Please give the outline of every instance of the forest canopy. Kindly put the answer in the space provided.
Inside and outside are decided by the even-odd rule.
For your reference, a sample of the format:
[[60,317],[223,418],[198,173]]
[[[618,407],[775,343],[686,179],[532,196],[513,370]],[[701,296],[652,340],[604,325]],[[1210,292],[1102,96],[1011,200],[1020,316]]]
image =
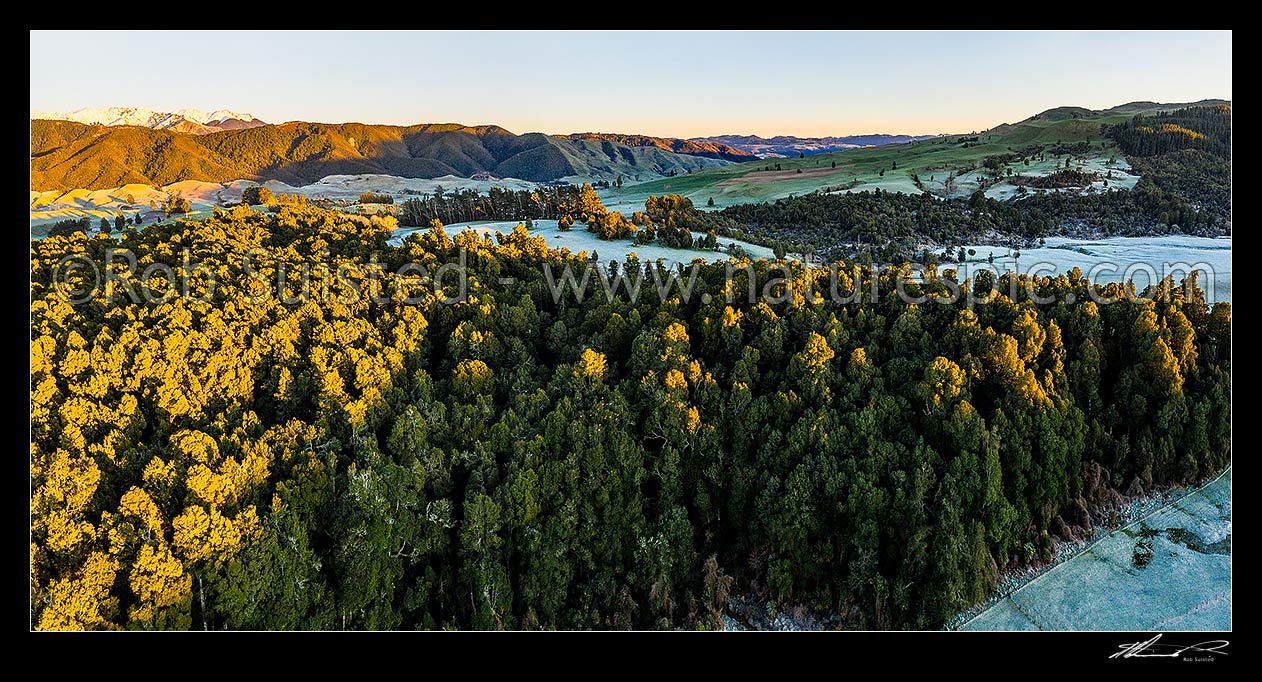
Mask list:
[[[585,254],[562,255],[522,228],[496,239],[434,227],[393,246],[372,222],[318,208],[282,206],[273,214],[238,207],[197,222],[181,220],[115,236],[74,231],[31,242],[31,616],[38,629],[719,628],[728,595],[740,593],[836,614],[851,628],[933,628],[986,596],[1003,568],[1051,556],[1053,541],[1125,492],[1196,480],[1227,465],[1230,457],[1230,304],[1207,305],[1195,283],[1162,282],[1152,299],[1097,305],[1079,271],[1030,280],[984,305],[944,302],[953,271],[910,283],[895,269],[862,266],[839,286],[884,294],[843,302],[804,294],[829,288],[826,272],[796,263],[746,262],[731,284],[775,293],[758,301],[725,301],[727,263],[700,264],[692,297],[644,287],[638,295],[551,297],[543,266],[586,266]],[[68,301],[57,282],[87,289],[88,267],[67,275],[57,264],[72,255],[102,271],[117,247],[135,254],[139,269],[112,268],[136,291],[168,292],[173,283],[141,274],[146,264],[203,264],[184,294],[154,304],[116,291]],[[465,254],[468,296],[456,304],[394,272],[409,262],[432,270]],[[330,295],[297,296],[305,264],[344,270],[324,281]],[[465,219],[464,208],[442,200],[402,207],[427,219]],[[923,200],[853,197],[898,211]],[[912,306],[892,293],[900,284],[927,302]],[[263,296],[263,281],[287,283],[287,295]],[[652,220],[665,225],[681,207],[669,204]],[[1121,299],[1132,290],[1112,283],[1101,292]],[[387,273],[374,281],[368,264],[373,254]],[[250,252],[259,278],[239,267]],[[629,260],[623,271],[663,267]],[[541,197],[538,216],[559,214]]]

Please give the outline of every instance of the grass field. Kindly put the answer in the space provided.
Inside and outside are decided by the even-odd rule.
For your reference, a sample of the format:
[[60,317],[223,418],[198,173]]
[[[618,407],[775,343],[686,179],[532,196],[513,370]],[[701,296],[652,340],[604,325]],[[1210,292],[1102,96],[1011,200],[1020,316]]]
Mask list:
[[119,211],[129,217],[141,212],[151,218],[150,200],[160,208],[169,194],[178,194],[190,200],[191,211],[182,217],[195,218],[209,215],[216,203],[239,200],[243,188],[236,183],[222,184],[197,181],[184,181],[158,188],[141,184],[131,184],[116,188],[91,191],[83,189],[67,191],[31,192],[30,215],[30,234],[37,237],[46,235],[51,225],[63,219],[88,217],[92,219],[92,230],[101,217],[112,220]]
[[[1090,150],[1072,155],[1070,168],[1107,175],[1112,170],[1107,189],[1101,179],[1091,184],[1090,188],[1028,191],[1096,191],[1133,188],[1138,180],[1113,142],[1101,133],[1101,124],[1122,122],[1145,108],[1137,107],[1123,111],[1113,110],[1101,113],[1069,108],[1052,110],[1016,124],[1005,124],[977,135],[955,135],[903,144],[845,150],[799,158],[765,159],[600,191],[604,203],[615,210],[642,205],[649,195],[680,194],[690,198],[695,206],[705,207],[712,198],[717,208],[744,203],[767,201],[815,192],[836,192],[880,190],[916,194],[925,191],[940,197],[967,197],[987,182],[986,194],[994,198],[1017,197],[1018,187],[1006,178],[1009,169],[1014,176],[1040,177],[1064,168],[1067,154],[1046,154],[1044,161],[1033,157],[1028,165],[1016,160],[992,171],[982,167],[987,156],[1012,153],[1038,144],[1045,148],[1088,142]],[[978,137],[966,146],[961,140]],[[921,179],[918,187],[912,174]]]

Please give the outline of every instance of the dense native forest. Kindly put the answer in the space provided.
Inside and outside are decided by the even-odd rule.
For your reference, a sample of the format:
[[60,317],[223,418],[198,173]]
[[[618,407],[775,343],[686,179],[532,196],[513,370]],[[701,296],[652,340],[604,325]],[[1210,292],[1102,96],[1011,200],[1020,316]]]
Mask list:
[[[802,244],[826,257],[863,256],[888,262],[914,256],[916,244],[931,243],[950,245],[969,243],[990,234],[1006,235],[1020,242],[1070,232],[1087,225],[1098,234],[1131,236],[1174,233],[1217,235],[1230,232],[1230,174],[1225,185],[1209,184],[1213,193],[1222,190],[1221,202],[1203,204],[1198,208],[1180,195],[1157,189],[1145,175],[1133,190],[1121,190],[1085,195],[1048,192],[1011,202],[987,198],[980,191],[967,199],[942,200],[927,194],[913,195],[880,191],[838,194],[812,194],[765,203],[730,206],[719,213],[742,228],[720,229],[718,234],[762,243],[772,238]],[[1179,184],[1194,184],[1198,175],[1165,166],[1160,177]]]
[[[31,241],[31,615],[36,628],[715,628],[731,594],[836,613],[849,628],[932,628],[988,594],[1003,567],[1050,558],[1054,542],[1124,492],[1198,480],[1230,460],[1230,304],[1206,305],[1195,283],[1164,282],[1152,300],[1095,303],[1080,273],[982,282],[969,291],[998,290],[988,303],[947,302],[955,274],[948,269],[918,285],[894,269],[845,268],[831,297],[828,271],[785,262],[744,262],[724,299],[727,263],[699,264],[693,289],[622,288],[610,299],[591,277],[582,294],[552,296],[545,268],[587,267],[579,255],[564,256],[522,229],[495,239],[431,229],[390,247],[383,230],[354,216],[305,206],[262,213],[241,206],[198,222],[178,221],[115,237],[78,232]],[[137,265],[114,259],[115,287],[74,303],[58,293],[59,281],[87,290],[89,270],[58,267],[71,254],[104,269],[108,248],[128,248]],[[468,297],[454,304],[455,276],[429,283],[390,273],[411,262],[432,273],[465,253]],[[203,268],[172,283],[147,266],[182,267],[185,255]],[[661,266],[630,261],[617,269],[625,277],[652,272],[669,283]],[[922,200],[857,196],[877,208]],[[913,306],[894,294],[897,286],[926,300]],[[1098,293],[1121,298],[1130,290],[1112,283]],[[188,294],[150,303],[143,295],[183,292]],[[1035,303],[1029,289],[1058,302]]]
[[1158,156],[1185,149],[1195,149],[1217,157],[1231,158],[1231,106],[1224,104],[1206,107],[1192,107],[1150,116],[1136,115],[1130,122],[1106,127],[1107,134],[1119,144],[1128,156]]
[[[697,210],[688,198],[678,195],[650,196],[646,202],[644,211],[634,211],[631,216],[606,210],[592,185],[563,185],[525,190],[511,190],[493,187],[485,195],[468,189],[451,192],[435,191],[433,195],[411,198],[401,204],[399,220],[403,226],[429,226],[435,221],[446,224],[484,220],[502,221],[552,219],[558,220],[560,229],[572,229],[576,221],[583,223],[588,231],[605,240],[631,239],[638,243],[655,243],[674,248],[715,248],[718,234],[773,247],[782,252],[787,248],[780,240],[763,235],[748,235],[740,223],[725,215]],[[694,236],[692,232],[701,232],[704,236]]]
[[[1194,212],[1202,216],[1201,223],[1208,225],[1231,224],[1231,109],[1227,104],[1211,107],[1193,107],[1155,116],[1138,116],[1126,124],[1108,127],[1107,132],[1123,149],[1142,178],[1136,189],[1155,190],[1171,197],[1185,197],[1194,207]],[[1180,215],[1169,214],[1172,219],[1188,225],[1193,224],[1185,209]]]
[[514,190],[492,186],[485,195],[468,189],[443,192],[440,188],[431,195],[413,197],[402,202],[399,216],[400,224],[406,226],[427,226],[436,220],[444,224],[489,220],[557,219],[567,216],[605,213],[604,208],[592,187],[587,184],[581,186],[568,184],[525,190]]

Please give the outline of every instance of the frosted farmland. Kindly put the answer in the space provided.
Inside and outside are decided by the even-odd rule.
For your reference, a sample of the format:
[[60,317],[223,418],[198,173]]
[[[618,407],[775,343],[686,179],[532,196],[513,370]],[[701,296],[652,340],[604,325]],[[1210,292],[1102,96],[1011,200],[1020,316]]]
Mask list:
[[1231,533],[1231,469],[1209,485],[1162,508],[1138,522],[1111,533],[1092,546],[1010,594],[960,628],[967,630],[1228,630],[1232,628]]
[[[705,260],[722,260],[727,258],[726,249],[728,245],[734,243],[741,247],[751,258],[772,258],[773,254],[770,248],[722,237],[718,238],[719,251],[695,249],[677,249],[651,244],[636,244],[629,240],[605,241],[586,231],[584,224],[578,223],[569,231],[560,231],[556,220],[535,220],[531,232],[531,236],[544,236],[549,247],[555,249],[567,249],[573,253],[585,252],[598,254],[601,262],[606,263],[612,260],[624,262],[629,254],[634,252],[642,263],[653,262],[660,258],[668,265],[681,263],[686,264],[697,258]],[[472,230],[481,234],[510,233],[522,221],[480,221],[469,223],[456,223],[444,226],[444,231],[450,236],[466,230]],[[429,228],[400,228],[390,237],[390,243],[398,245],[411,233]],[[694,238],[705,236],[694,232]]]
[[[992,267],[998,271],[1017,271],[1023,274],[1050,276],[1066,272],[1076,266],[1094,282],[1100,284],[1132,279],[1139,293],[1151,282],[1151,272],[1155,272],[1158,280],[1168,273],[1174,273],[1176,283],[1182,278],[1187,266],[1201,266],[1203,270],[1199,281],[1207,299],[1214,302],[1231,300],[1232,278],[1232,237],[1209,238],[1180,235],[1140,237],[1118,237],[1090,240],[1059,237],[1048,237],[1044,246],[1019,250],[1019,257],[1014,260],[1012,250],[1003,246],[965,245],[976,252],[962,267],[946,263],[941,267],[959,267],[962,274],[970,277],[982,270]],[[994,257],[993,267],[986,261],[991,253]],[[1214,273],[1212,287],[1206,272]]]

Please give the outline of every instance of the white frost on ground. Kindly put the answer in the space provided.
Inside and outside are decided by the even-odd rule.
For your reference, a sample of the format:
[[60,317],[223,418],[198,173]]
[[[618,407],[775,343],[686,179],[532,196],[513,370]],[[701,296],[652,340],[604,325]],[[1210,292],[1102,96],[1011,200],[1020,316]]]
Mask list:
[[[1206,264],[1214,275],[1212,285],[1205,273],[1201,272],[1199,284],[1208,299],[1214,301],[1231,301],[1232,279],[1232,237],[1207,238],[1184,235],[1166,235],[1141,237],[1115,237],[1100,239],[1078,239],[1062,237],[1048,237],[1044,246],[1018,249],[1019,258],[1013,259],[1011,249],[1002,246],[964,245],[965,249],[975,249],[975,254],[964,264],[942,263],[938,269],[951,268],[959,269],[961,277],[971,277],[983,270],[1010,271],[1054,277],[1078,266],[1085,276],[1091,276],[1093,268],[1102,267],[1096,270],[1092,281],[1100,284],[1131,279],[1135,281],[1137,293],[1151,283],[1145,265],[1152,267],[1160,280],[1167,272],[1173,274],[1176,283],[1182,279],[1186,270],[1172,267],[1176,264],[1192,265]],[[993,265],[986,262],[992,253],[994,257]],[[1044,264],[1036,273],[1031,270]],[[1127,278],[1127,268],[1132,270]]]
[[[112,218],[120,210],[129,216],[138,212],[148,212],[150,200],[160,207],[169,195],[178,194],[190,200],[192,210],[187,217],[197,217],[210,213],[214,206],[240,201],[243,190],[261,184],[247,179],[221,183],[189,180],[158,187],[141,184],[131,184],[120,187],[98,190],[75,189],[68,191],[30,192],[30,224],[33,236],[41,236],[45,231],[36,229],[67,218]],[[451,175],[432,179],[415,179],[376,174],[332,175],[306,186],[294,187],[279,181],[270,180],[262,184],[275,193],[299,193],[311,198],[355,199],[365,192],[387,193],[395,196],[396,202],[401,202],[414,195],[431,195],[440,187],[444,192],[471,189],[485,194],[492,186],[516,190],[536,188],[539,183],[516,179],[475,180]]]
[[[600,262],[606,264],[613,259],[622,264],[630,253],[635,253],[641,263],[653,262],[660,258],[668,265],[687,264],[695,258],[706,260],[722,260],[727,258],[726,247],[732,243],[739,245],[752,258],[774,258],[770,248],[722,237],[718,237],[719,251],[695,249],[676,249],[653,244],[635,244],[629,240],[603,240],[586,230],[582,223],[577,223],[570,231],[560,231],[556,220],[535,220],[531,232],[532,236],[544,236],[550,249],[567,249],[573,253],[587,252],[599,254]],[[480,221],[471,223],[457,223],[444,226],[445,233],[452,237],[463,230],[472,230],[481,234],[510,233],[522,221]],[[398,228],[390,238],[389,243],[399,245],[413,232],[424,231],[429,228]],[[694,232],[694,237],[705,236]]]
[[[1115,190],[1133,190],[1141,177],[1132,173],[1131,168],[1123,157],[1117,155],[1108,157],[1100,156],[1076,160],[1075,169],[1085,172],[1098,174],[1099,178],[1091,183],[1088,187],[1076,188],[1041,189],[1027,188],[1027,196],[1042,192],[1075,193],[1083,195],[1093,192],[1100,193]],[[1049,175],[1063,169],[1058,157],[1040,162],[1035,160],[1029,167],[1018,164],[1010,164],[1016,173],[1029,177],[1040,177]],[[985,196],[995,199],[1004,200],[1021,196],[1017,186],[1002,178],[999,182],[987,188]],[[985,177],[982,172],[977,172],[961,186],[975,186],[978,179]]]
[[492,186],[514,190],[534,189],[542,183],[511,178],[488,180],[478,180],[450,175],[430,179],[410,178],[380,174],[358,174],[354,175],[329,175],[312,184],[296,188],[276,181],[269,181],[264,184],[275,192],[298,192],[309,197],[354,198],[367,191],[392,194],[397,202],[405,201],[409,195],[432,195],[439,187],[445,192],[470,189],[485,194]]
[[[1045,630],[1231,630],[1232,591],[1230,546],[1211,550],[1180,535],[1179,529],[1194,532],[1203,543],[1229,542],[1231,530],[1231,468],[1206,486],[1146,515],[1139,521],[1106,535],[1090,547],[1020,587],[957,629],[974,631]],[[1151,541],[1151,560],[1142,567],[1135,562],[1137,542]]]
[[96,190],[77,189],[68,191],[31,192],[30,223],[32,236],[43,236],[44,230],[36,229],[64,219],[88,217],[93,219],[106,218],[111,219],[120,211],[129,217],[139,213],[149,214],[151,200],[160,210],[169,195],[178,194],[189,199],[192,211],[184,217],[195,217],[209,213],[216,204],[241,198],[239,188],[234,194],[222,184],[199,181],[183,181],[157,188],[142,184],[130,184],[115,188]]

